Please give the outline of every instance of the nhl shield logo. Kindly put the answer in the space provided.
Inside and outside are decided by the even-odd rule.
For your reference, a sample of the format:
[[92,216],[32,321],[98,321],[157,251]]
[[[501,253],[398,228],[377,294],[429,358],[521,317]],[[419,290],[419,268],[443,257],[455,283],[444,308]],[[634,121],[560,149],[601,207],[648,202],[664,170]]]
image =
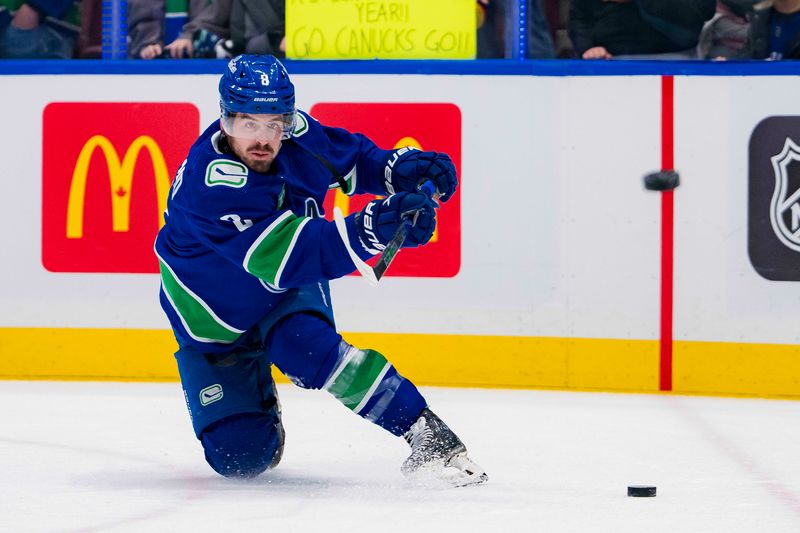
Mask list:
[[800,281],[800,116],[774,116],[765,118],[754,128],[749,145],[748,205],[748,253],[751,264],[759,275],[771,281]]
[[770,219],[773,230],[780,241],[789,248],[800,253],[800,148],[790,138],[786,138],[782,151],[770,159],[773,167],[775,178],[775,187],[770,207]]

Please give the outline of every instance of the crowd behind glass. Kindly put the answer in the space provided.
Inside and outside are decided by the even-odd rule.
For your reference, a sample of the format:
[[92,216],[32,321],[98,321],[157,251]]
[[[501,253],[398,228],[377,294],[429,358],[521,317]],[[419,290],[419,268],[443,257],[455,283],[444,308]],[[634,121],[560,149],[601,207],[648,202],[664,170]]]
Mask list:
[[[477,27],[477,59],[509,57],[507,30],[514,30],[509,23],[511,13],[526,12],[525,26],[527,46],[520,54],[527,59],[555,59],[570,58],[588,60],[640,59],[773,60],[795,59],[800,56],[800,0],[477,0],[475,4]],[[127,32],[126,51],[128,58],[145,60],[231,57],[241,53],[270,54],[284,58],[286,51],[285,26],[285,0],[128,0],[124,26]],[[10,59],[38,59],[103,58],[103,0],[0,0],[0,57]],[[524,10],[514,9],[519,1],[524,2]]]

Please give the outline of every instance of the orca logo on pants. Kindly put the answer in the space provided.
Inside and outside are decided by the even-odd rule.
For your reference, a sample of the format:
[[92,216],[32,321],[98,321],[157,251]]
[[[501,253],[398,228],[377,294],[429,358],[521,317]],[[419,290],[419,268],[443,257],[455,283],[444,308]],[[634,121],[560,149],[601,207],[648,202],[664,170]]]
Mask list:
[[200,391],[200,402],[202,407],[220,400],[223,398],[223,390],[221,384],[215,384],[205,388]]
[[748,218],[748,251],[751,264],[762,277],[776,281],[800,281],[800,117],[791,116],[767,117],[758,124],[751,135],[749,153]]

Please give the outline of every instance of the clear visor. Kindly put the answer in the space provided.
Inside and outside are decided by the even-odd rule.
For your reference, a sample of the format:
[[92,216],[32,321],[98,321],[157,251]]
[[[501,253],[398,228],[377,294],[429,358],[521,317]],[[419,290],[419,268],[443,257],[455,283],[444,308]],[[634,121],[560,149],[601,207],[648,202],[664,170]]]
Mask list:
[[291,137],[294,127],[294,114],[284,114],[280,115],[262,114],[233,113],[223,110],[221,114],[221,123],[223,131],[229,136],[239,138],[263,140],[273,140],[278,139],[285,140]]

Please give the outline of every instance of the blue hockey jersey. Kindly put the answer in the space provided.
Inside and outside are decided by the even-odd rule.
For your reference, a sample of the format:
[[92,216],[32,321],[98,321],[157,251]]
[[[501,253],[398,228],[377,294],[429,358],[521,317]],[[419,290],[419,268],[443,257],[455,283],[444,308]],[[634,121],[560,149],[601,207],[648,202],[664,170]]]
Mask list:
[[[248,168],[233,154],[220,151],[220,128],[217,120],[205,130],[191,148],[170,189],[164,224],[154,244],[161,275],[161,304],[177,336],[205,353],[226,351],[284,298],[286,290],[340,277],[356,269],[334,223],[321,218],[324,197],[330,188],[342,187],[347,195],[358,193],[387,194],[383,183],[384,169],[393,152],[379,149],[365,136],[322,125],[307,114],[298,111],[296,128],[291,139],[284,141],[268,173],[260,173]],[[369,257],[368,251],[356,250],[364,259]]]

